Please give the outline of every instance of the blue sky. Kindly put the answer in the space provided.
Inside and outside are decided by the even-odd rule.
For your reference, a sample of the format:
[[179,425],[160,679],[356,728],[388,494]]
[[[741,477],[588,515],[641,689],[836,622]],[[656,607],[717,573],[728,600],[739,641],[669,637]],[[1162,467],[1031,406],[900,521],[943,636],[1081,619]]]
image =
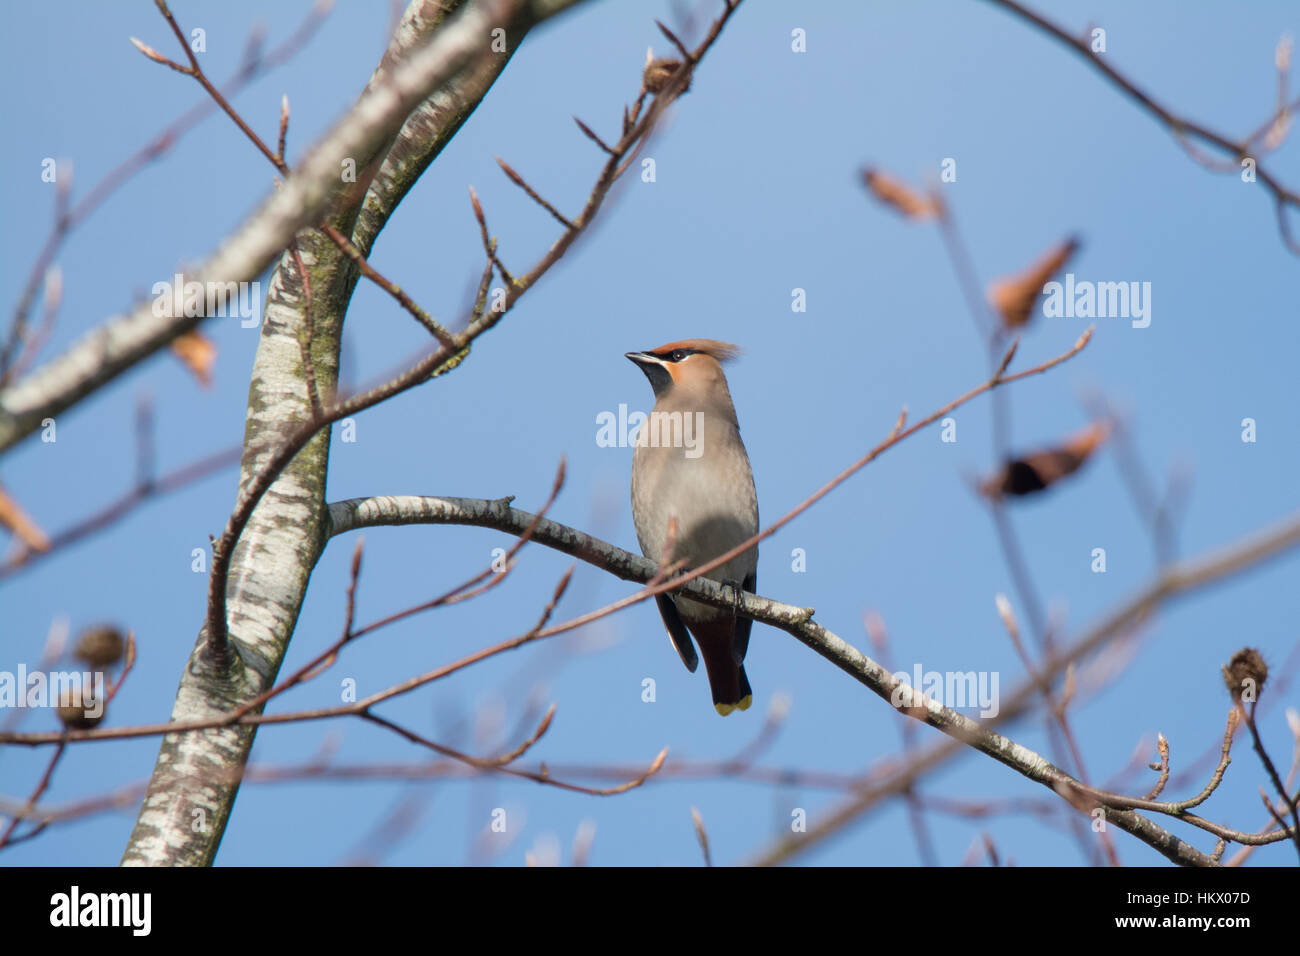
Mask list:
[[[1295,512],[1300,439],[1296,410],[1297,259],[1284,249],[1264,187],[1196,166],[1167,132],[1063,47],[985,2],[780,4],[748,0],[647,152],[657,163],[654,183],[628,178],[595,228],[455,372],[358,417],[356,443],[332,445],[329,498],[398,493],[504,497],[537,508],[563,455],[569,479],[550,516],[635,551],[628,496],[631,449],[597,447],[597,415],[651,404],[648,384],[622,353],[696,335],[741,343],[747,354],[728,372],[766,523],[776,519],[886,435],[904,404],[917,419],[981,382],[988,365],[936,228],[903,220],[865,198],[856,172],[871,163],[918,184],[937,181],[942,160],[956,159],[957,181],[942,185],[983,282],[1018,270],[1070,233],[1084,243],[1069,269],[1081,280],[1151,282],[1151,326],[1104,317],[1082,356],[1008,391],[1015,447],[1040,448],[1088,421],[1080,396],[1097,389],[1132,415],[1136,451],[1161,485],[1173,468],[1192,477],[1178,542],[1188,557],[1230,542]],[[650,603],[583,630],[503,657],[388,705],[383,714],[454,746],[490,753],[500,740],[474,726],[515,728],[530,698],[559,704],[555,723],[529,765],[645,764],[665,745],[671,759],[720,760],[746,747],[776,694],[790,698],[790,716],[760,766],[854,773],[899,753],[902,717],[786,634],[756,625],[746,666],[757,697],[748,714],[718,719],[702,675],[683,670]],[[817,610],[819,621],[870,654],[863,616],[876,611],[888,626],[894,668],[999,672],[1005,694],[1024,674],[994,611],[994,594],[1015,594],[988,515],[968,483],[993,465],[988,398],[960,409],[953,444],[933,427],[894,449],[760,548],[760,593]],[[794,807],[814,822],[843,796],[809,786],[666,777],[627,795],[598,799],[502,778],[421,782],[294,782],[243,787],[217,863],[461,863],[498,806],[510,823],[488,859],[511,866],[558,843],[564,860],[582,821],[594,821],[593,864],[697,864],[690,808],[700,809],[718,862],[740,863],[787,831]],[[590,3],[531,35],[486,100],[403,204],[374,247],[374,262],[438,317],[456,316],[482,266],[466,186],[476,187],[506,262],[517,272],[549,247],[556,224],[499,172],[499,154],[564,211],[580,208],[602,159],[570,117],[612,137],[622,104],[634,97],[647,44],[667,52],[652,19],[675,19],[665,2]],[[128,35],[176,56],[168,29],[150,4],[15,5],[3,41],[10,146],[0,154],[4,219],[0,298],[13,304],[48,227],[54,193],[38,176],[44,156],[73,161],[77,195],[203,95],[196,84],[141,57]],[[0,670],[35,665],[52,620],[119,622],[136,630],[141,660],[108,719],[115,726],[164,720],[203,613],[206,583],[189,556],[225,523],[237,476],[230,470],[136,511],[101,535],[0,584]],[[1228,707],[1218,667],[1247,644],[1279,667],[1297,643],[1300,557],[1292,554],[1172,605],[1140,631],[1121,677],[1071,711],[1091,778],[1104,781],[1168,736],[1176,769],[1218,743]],[[63,247],[65,299],[45,360],[220,241],[267,195],[272,171],[226,119],[214,115],[121,189]],[[170,355],[158,355],[59,420],[55,445],[29,439],[3,461],[3,485],[51,533],[118,496],[133,480],[133,411],[141,393],[154,399],[161,471],[240,441],[257,333],[220,318],[204,327],[220,348],[213,388],[203,391]],[[1070,2],[1051,3],[1050,15],[1073,30],[1104,26],[1109,60],[1169,107],[1234,136],[1259,126],[1274,103],[1277,38],[1300,31],[1294,4]],[[1038,588],[1072,636],[1143,586],[1154,572],[1151,542],[1110,453],[1103,453],[1068,483],[1013,510]],[[367,693],[528,629],[569,559],[532,546],[511,579],[487,598],[417,617],[363,640],[323,679],[280,700],[277,709],[333,705],[344,677]],[[283,93],[291,100],[290,163],[357,97],[384,45],[388,6],[344,1],[305,52],[240,93],[235,105],[271,139]],[[368,531],[357,615],[363,623],[437,594],[482,568],[509,539],[486,529],[424,527]],[[252,762],[283,767],[308,761],[328,739],[340,764],[422,762],[425,753],[377,727],[342,720],[261,732]],[[983,831],[1018,864],[1074,864],[1084,859],[1074,838],[1025,814],[973,820],[927,816],[939,862],[956,865]],[[427,335],[379,291],[360,285],[344,333],[344,379],[369,381],[426,346]],[[179,22],[207,30],[206,69],[222,78],[235,68],[250,24],[265,21],[270,44],[291,33],[309,4],[175,3]],[[8,864],[114,864],[134,821],[134,807],[61,826],[2,855]],[[74,746],[47,796],[56,805],[147,778],[158,747],[151,740]],[[921,859],[901,805],[892,803],[798,860],[807,864],[915,864]],[[334,540],[316,569],[283,673],[304,663],[339,635],[352,538]],[[1052,798],[1048,792],[985,758],[968,754],[927,780],[925,794],[973,799]],[[1245,830],[1261,827],[1261,770],[1244,740],[1207,816]],[[1018,369],[1066,350],[1088,320],[1039,317],[1021,341]],[[630,585],[583,565],[558,613],[571,617],[630,593]],[[0,749],[0,794],[25,796],[47,754]],[[1264,740],[1285,768],[1293,746],[1282,712],[1300,697],[1265,692]],[[1296,138],[1265,162],[1294,188],[1300,181]],[[1011,725],[1016,740],[1047,753],[1041,719]],[[1125,863],[1161,863],[1156,853],[1117,832]],[[23,727],[53,730],[54,716],[38,712]],[[1107,549],[1107,573],[1091,572],[1093,548]],[[1256,419],[1258,441],[1241,441],[1241,419]],[[807,52],[791,52],[792,29],[806,30]],[[807,312],[791,312],[793,289],[806,290]],[[376,835],[412,812],[395,841]],[[656,702],[641,701],[643,679],[656,680]],[[1255,861],[1293,863],[1281,847]],[[1206,852],[1214,839],[1176,828]],[[1169,797],[1196,793],[1209,770]]]

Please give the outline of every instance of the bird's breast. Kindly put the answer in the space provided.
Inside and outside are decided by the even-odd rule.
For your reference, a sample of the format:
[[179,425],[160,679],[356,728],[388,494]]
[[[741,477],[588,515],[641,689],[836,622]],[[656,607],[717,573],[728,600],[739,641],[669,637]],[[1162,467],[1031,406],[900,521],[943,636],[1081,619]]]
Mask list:
[[[706,415],[696,448],[654,443],[654,433],[634,451],[632,495],[634,521],[643,553],[656,562],[663,560],[670,519],[676,518],[676,534],[670,559],[684,559],[691,568],[709,561],[757,533],[759,525],[757,501],[751,469],[745,449],[733,425],[725,429],[722,422],[710,428]],[[753,547],[707,575],[714,580],[742,580],[757,568],[757,550]]]

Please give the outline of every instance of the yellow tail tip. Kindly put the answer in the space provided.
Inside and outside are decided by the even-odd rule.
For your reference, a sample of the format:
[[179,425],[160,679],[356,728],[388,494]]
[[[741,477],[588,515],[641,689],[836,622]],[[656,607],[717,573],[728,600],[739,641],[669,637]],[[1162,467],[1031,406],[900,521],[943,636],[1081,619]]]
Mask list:
[[715,703],[715,708],[718,714],[725,717],[729,715],[736,710],[745,711],[752,705],[752,695],[747,695],[735,704]]

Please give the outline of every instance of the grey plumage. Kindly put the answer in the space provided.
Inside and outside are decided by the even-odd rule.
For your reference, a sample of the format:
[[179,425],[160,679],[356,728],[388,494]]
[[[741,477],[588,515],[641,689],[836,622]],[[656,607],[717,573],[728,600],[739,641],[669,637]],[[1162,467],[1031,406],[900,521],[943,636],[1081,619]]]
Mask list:
[[[714,340],[694,339],[671,343],[654,350],[626,355],[645,372],[655,392],[656,404],[638,436],[632,470],[632,501],[634,522],[643,554],[657,562],[683,560],[687,569],[707,563],[757,533],[759,526],[757,500],[749,459],[740,436],[736,414],[720,362],[734,357],[737,348]],[[750,706],[752,695],[743,666],[752,621],[731,611],[673,595],[660,595],[657,601],[664,623],[685,665],[693,672],[699,663],[688,633],[699,643],[718,711],[723,714]],[[705,576],[752,592],[756,586],[757,548],[752,546]],[[670,552],[665,552],[674,525]]]

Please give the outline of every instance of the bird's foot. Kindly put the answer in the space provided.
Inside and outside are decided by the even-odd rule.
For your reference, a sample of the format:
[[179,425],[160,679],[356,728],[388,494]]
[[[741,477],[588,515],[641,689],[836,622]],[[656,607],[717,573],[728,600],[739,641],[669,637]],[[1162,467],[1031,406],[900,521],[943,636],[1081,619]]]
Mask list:
[[739,615],[741,604],[741,595],[744,589],[742,582],[732,579],[727,579],[721,582],[723,587],[730,589],[732,600],[732,611],[733,619]]

